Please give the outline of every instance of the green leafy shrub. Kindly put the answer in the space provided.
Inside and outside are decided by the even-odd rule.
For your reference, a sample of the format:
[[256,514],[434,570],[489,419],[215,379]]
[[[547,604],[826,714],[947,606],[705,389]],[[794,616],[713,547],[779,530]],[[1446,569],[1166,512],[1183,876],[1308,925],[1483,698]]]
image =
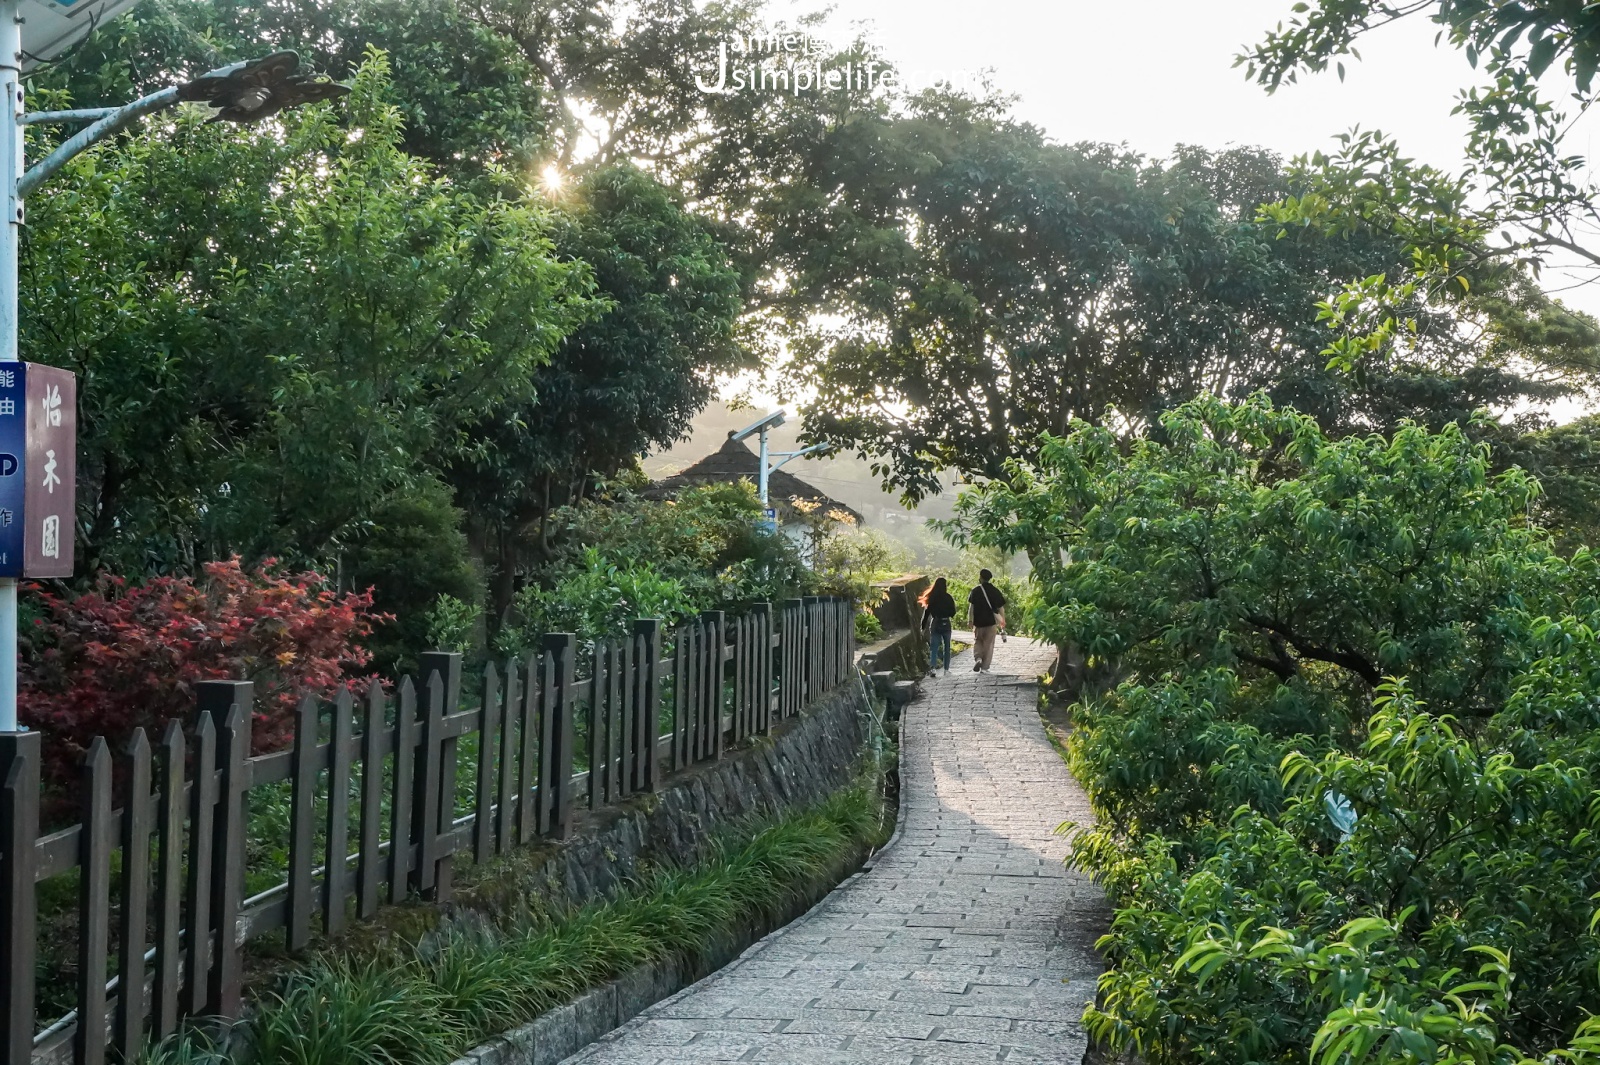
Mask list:
[[858,644],[866,644],[875,641],[883,635],[883,627],[881,621],[872,613],[858,610],[854,616],[854,626],[855,638]]
[[1330,441],[1311,420],[1256,399],[1240,405],[1196,400],[1131,442],[1086,424],[1045,442],[1038,462],[962,502],[961,526],[986,547],[1028,551],[1035,564],[1034,624],[1086,661],[1068,756],[1089,791],[1098,822],[1077,832],[1072,860],[1104,882],[1118,910],[1102,949],[1111,964],[1085,1022],[1098,1037],[1154,1063],[1288,1062],[1504,1062],[1595,1052],[1589,1009],[1600,999],[1596,893],[1600,891],[1600,709],[1600,570],[1586,549],[1564,558],[1528,517],[1539,486],[1520,469],[1493,474],[1488,452],[1455,426]]
[[482,607],[442,593],[424,616],[425,635],[428,646],[432,649],[466,652],[472,648],[476,628],[482,616]]
[[809,591],[808,573],[796,549],[785,537],[764,531],[754,490],[744,484],[721,484],[686,489],[673,501],[649,500],[618,486],[608,495],[561,512],[557,557],[535,583],[518,592],[510,618],[498,642],[503,651],[532,645],[544,631],[574,631],[586,639],[625,633],[635,617],[661,617],[671,624],[714,608],[739,612],[758,602],[775,602]]
[[432,649],[465,649],[454,635],[450,646],[434,642],[433,613],[446,596],[468,613],[482,608],[483,578],[472,562],[467,539],[461,530],[462,514],[451,504],[449,489],[430,478],[408,492],[396,494],[376,507],[364,535],[352,546],[347,561],[347,585],[360,589],[371,588],[374,605],[391,617],[376,629],[371,640],[375,664],[393,676],[414,670],[416,653]]
[[649,562],[637,561],[621,566],[607,559],[596,546],[585,549],[581,564],[564,571],[550,588],[531,586],[519,592],[514,601],[516,620],[502,627],[499,643],[502,653],[518,653],[535,646],[541,633],[571,631],[588,640],[627,633],[633,619],[655,617],[671,625],[698,612],[693,601],[679,580],[661,575]]
[[816,546],[811,563],[812,574],[811,587],[814,594],[844,596],[861,603],[874,604],[881,596],[873,584],[903,575],[908,560],[906,552],[878,530],[842,525],[830,531]]

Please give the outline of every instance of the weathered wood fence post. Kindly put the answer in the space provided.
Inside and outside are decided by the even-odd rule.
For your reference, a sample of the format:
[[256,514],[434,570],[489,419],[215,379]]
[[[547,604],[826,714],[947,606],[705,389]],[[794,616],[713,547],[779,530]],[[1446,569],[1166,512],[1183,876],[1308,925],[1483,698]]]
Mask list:
[[[478,725],[479,744],[476,781],[474,837],[474,861],[481,864],[488,861],[496,854],[495,793],[495,754],[500,737],[502,713],[510,714],[515,701],[516,674],[514,661],[508,664],[503,695],[498,673],[492,661],[484,667]],[[507,803],[501,803],[500,818],[502,825],[507,824]],[[504,750],[502,757],[509,756],[509,740],[500,743]]]
[[[329,937],[411,892],[446,902],[455,852],[470,850],[480,863],[538,835],[567,838],[579,798],[571,789],[579,694],[589,695],[590,806],[598,808],[659,788],[663,741],[676,768],[721,758],[728,747],[769,731],[848,679],[854,648],[854,606],[838,596],[757,605],[738,619],[711,610],[674,633],[672,663],[663,663],[662,621],[640,618],[628,634],[597,643],[591,680],[577,683],[577,636],[551,633],[539,653],[484,670],[481,706],[460,711],[461,654],[438,652],[421,655],[422,691],[407,677],[393,699],[375,682],[361,700],[341,689],[328,708],[307,697],[295,708],[292,748],[251,757],[253,685],[213,680],[197,685],[194,723],[168,722],[157,748],[141,729],[117,752],[96,738],[81,769],[81,824],[39,837],[42,735],[0,734],[0,1065],[28,1065],[35,1055],[38,881],[77,870],[76,1018],[54,1026],[39,1051],[56,1061],[70,1039],[74,1065],[134,1060],[147,1043],[171,1035],[186,1014],[236,1020],[241,1011],[243,940],[282,927],[290,950],[307,948],[316,932]],[[289,788],[288,877],[243,913],[249,789],[281,784]],[[457,830],[455,785],[460,737],[478,735],[471,828]],[[672,698],[672,731],[663,740],[664,698]]]
[[79,893],[78,970],[75,975],[78,1016],[74,1039],[74,1062],[78,1065],[103,1065],[107,1049],[106,1012],[107,994],[105,977],[109,947],[111,860],[115,842],[112,812],[112,758],[105,738],[97,736],[92,742],[83,762],[80,793],[81,829],[79,840]]
[[253,702],[253,683],[237,681],[209,681],[196,684],[199,709],[216,723],[217,765],[220,771],[213,829],[215,841],[212,852],[215,869],[211,878],[211,912],[217,932],[206,990],[206,1012],[231,1020],[239,1015],[242,992],[242,963],[238,933],[245,867],[247,761],[250,752]]
[[781,616],[779,668],[779,719],[785,719],[792,715],[800,703],[801,681],[800,670],[802,659],[803,633],[803,613],[804,602],[801,598],[785,600]]
[[[444,718],[460,709],[461,653],[433,651],[419,655],[419,671],[425,682],[425,748],[428,752],[427,763],[436,773],[427,823],[423,836],[427,856],[423,868],[423,889],[434,901],[447,902],[451,892],[453,863],[452,837],[454,825],[457,738],[445,729]],[[436,675],[440,682],[437,686],[432,681]]]
[[809,596],[804,598],[802,617],[803,636],[802,649],[802,666],[803,686],[801,694],[801,705],[808,704],[820,695],[821,681],[821,627],[819,619],[819,597]]
[[757,666],[757,716],[755,727],[760,734],[769,734],[773,721],[774,678],[773,611],[770,601],[755,605]]
[[635,698],[635,760],[633,784],[636,791],[655,792],[658,784],[658,750],[662,644],[660,619],[638,619],[633,624],[637,690]]
[[588,765],[588,806],[591,811],[599,809],[607,803],[611,737],[610,691],[612,674],[611,646],[607,640],[596,640],[592,648],[590,668],[590,695],[587,720]]
[[540,725],[540,701],[544,697],[540,678],[544,656],[530,650],[525,659],[523,694],[523,705],[520,717],[520,752],[517,781],[518,838],[521,844],[527,845],[537,836],[543,823],[534,798],[540,752],[538,745]]
[[707,687],[705,704],[703,758],[720,760],[725,747],[723,713],[727,700],[726,695],[727,651],[726,612],[719,610],[706,612],[703,616],[707,631]]
[[571,633],[547,634],[544,639],[545,666],[541,728],[540,789],[542,810],[549,835],[557,839],[566,839],[570,834],[574,810],[571,784],[574,734],[576,635]]

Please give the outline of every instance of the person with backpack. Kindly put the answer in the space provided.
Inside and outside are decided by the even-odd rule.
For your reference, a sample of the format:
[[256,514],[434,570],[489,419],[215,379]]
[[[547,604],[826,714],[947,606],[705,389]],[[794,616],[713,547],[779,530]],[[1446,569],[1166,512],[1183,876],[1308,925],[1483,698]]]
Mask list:
[[992,662],[996,634],[1005,625],[1004,608],[1007,601],[1001,592],[992,584],[993,574],[989,569],[981,569],[979,575],[979,583],[968,596],[969,617],[974,633],[974,672],[987,672]]
[[918,600],[923,609],[922,627],[928,638],[930,653],[930,677],[938,670],[942,655],[944,672],[948,676],[952,654],[952,639],[953,619],[956,613],[956,604],[948,590],[947,579],[939,576]]

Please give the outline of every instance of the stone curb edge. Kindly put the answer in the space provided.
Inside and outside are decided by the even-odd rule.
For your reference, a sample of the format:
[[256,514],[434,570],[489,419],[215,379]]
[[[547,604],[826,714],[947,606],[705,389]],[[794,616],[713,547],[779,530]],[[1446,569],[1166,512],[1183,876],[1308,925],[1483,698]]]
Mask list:
[[714,944],[695,966],[676,956],[638,967],[623,976],[598,987],[512,1031],[495,1038],[457,1059],[451,1065],[557,1065],[582,1049],[617,1031],[651,1007],[679,998],[710,977],[739,964],[769,940],[777,938],[861,874],[858,870],[812,900],[800,900],[782,915],[778,927],[751,942],[745,939],[754,929],[743,928],[719,944]]

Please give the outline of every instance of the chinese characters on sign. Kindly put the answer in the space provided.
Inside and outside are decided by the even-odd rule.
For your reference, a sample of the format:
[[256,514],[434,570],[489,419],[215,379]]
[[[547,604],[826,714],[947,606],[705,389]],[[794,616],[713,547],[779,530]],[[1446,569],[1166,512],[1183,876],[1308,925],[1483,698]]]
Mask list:
[[25,479],[25,538],[24,577],[71,576],[73,569],[73,535],[75,512],[75,465],[76,379],[70,372],[39,364],[26,364],[24,382],[27,407]]
[[74,563],[76,380],[70,372],[40,364],[12,363],[0,368],[0,577],[48,577],[71,576]]

